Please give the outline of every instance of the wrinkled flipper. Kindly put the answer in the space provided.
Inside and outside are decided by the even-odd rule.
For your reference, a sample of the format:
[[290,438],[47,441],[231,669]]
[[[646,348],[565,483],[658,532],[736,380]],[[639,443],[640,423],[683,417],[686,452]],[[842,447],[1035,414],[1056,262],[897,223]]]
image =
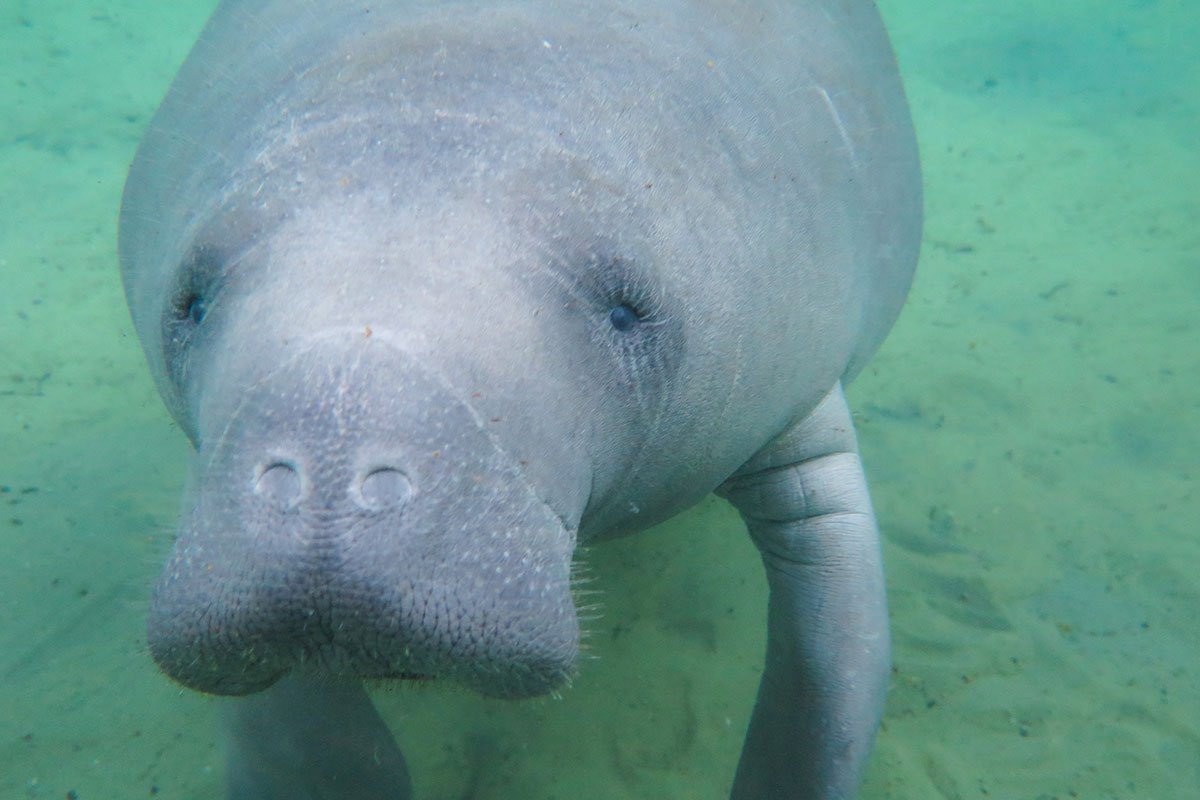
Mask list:
[[881,716],[890,669],[890,644],[878,532],[859,457],[852,420],[839,384],[812,413],[762,450],[717,491],[738,507],[762,556],[769,584],[768,636],[765,668],[732,791],[732,800],[841,800],[853,798]]
[[292,676],[259,694],[228,701],[222,719],[227,751],[226,800],[410,800],[412,792],[407,766],[391,734],[360,684]]

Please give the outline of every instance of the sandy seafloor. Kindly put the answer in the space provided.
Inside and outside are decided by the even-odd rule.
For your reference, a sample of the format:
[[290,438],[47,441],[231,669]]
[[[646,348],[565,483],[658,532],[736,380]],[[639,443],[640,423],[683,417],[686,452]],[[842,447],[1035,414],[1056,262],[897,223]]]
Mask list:
[[[895,646],[895,670],[887,714],[861,797],[1192,800],[1200,796],[1200,163],[1200,6],[1184,0],[888,0],[883,4],[906,78],[923,151],[928,212],[922,263],[907,311],[877,359],[850,390],[884,537]],[[145,651],[142,625],[150,586],[169,547],[189,448],[153,391],[124,308],[115,259],[116,217],[124,170],[153,108],[213,4],[212,0],[0,0],[0,733],[0,798],[216,798],[221,770],[213,701],[180,691],[158,674]],[[516,705],[438,689],[391,690],[380,697],[414,771],[419,800],[725,798],[754,694],[763,641],[764,583],[756,554],[730,508],[714,499],[649,534],[596,548],[587,557],[605,595],[587,663],[565,697]]]

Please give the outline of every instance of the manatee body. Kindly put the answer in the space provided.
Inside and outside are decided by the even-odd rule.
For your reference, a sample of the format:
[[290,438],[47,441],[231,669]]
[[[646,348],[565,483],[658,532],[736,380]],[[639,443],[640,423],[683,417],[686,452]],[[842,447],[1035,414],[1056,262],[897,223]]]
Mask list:
[[860,370],[892,325],[910,284],[920,238],[920,180],[913,131],[886,34],[869,0],[788,0],[736,3],[695,0],[501,0],[497,2],[228,0],[219,6],[152,123],[130,171],[121,218],[121,268],[132,315],[163,400],[197,448],[176,543],[154,594],[147,631],[151,654],[170,678],[201,692],[237,696],[226,716],[228,798],[408,798],[405,762],[359,684],[363,679],[449,679],[499,698],[536,696],[562,687],[577,666],[580,631],[572,598],[572,554],[578,545],[647,528],[716,491],[737,505],[762,553],[770,588],[766,668],[731,795],[738,799],[852,797],[882,711],[890,648],[877,532],[842,386]]

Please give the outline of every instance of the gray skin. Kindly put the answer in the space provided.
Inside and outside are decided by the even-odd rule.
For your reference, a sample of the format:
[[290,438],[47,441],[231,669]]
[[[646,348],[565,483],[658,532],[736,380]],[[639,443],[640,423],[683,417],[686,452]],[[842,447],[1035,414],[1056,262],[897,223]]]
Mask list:
[[545,694],[567,684],[580,654],[571,561],[578,546],[650,527],[716,491],[737,506],[762,554],[770,588],[766,666],[731,795],[738,800],[852,797],[881,715],[889,669],[889,637],[877,531],[842,386],[861,369],[891,327],[910,285],[920,237],[920,179],[913,131],[889,44],[874,4],[865,0],[585,0],[502,0],[493,3],[228,0],[220,5],[163,103],[131,168],[121,218],[121,267],[132,316],[165,403],[197,448],[176,543],[154,594],[147,631],[151,655],[173,680],[204,693],[239,696],[225,712],[228,798],[409,798],[405,760],[361,687],[362,680],[440,678],[509,699]]

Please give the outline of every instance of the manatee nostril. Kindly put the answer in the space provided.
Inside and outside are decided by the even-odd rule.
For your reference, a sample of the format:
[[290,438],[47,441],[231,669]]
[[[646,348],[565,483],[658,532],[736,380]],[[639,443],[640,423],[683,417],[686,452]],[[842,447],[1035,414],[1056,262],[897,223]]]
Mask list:
[[406,475],[400,471],[392,468],[379,468],[369,472],[363,477],[359,490],[362,505],[369,509],[376,510],[400,506],[406,503],[412,492],[412,486]]
[[301,477],[295,465],[277,460],[260,467],[255,485],[255,491],[272,503],[282,508],[289,508],[295,505],[301,494]]

